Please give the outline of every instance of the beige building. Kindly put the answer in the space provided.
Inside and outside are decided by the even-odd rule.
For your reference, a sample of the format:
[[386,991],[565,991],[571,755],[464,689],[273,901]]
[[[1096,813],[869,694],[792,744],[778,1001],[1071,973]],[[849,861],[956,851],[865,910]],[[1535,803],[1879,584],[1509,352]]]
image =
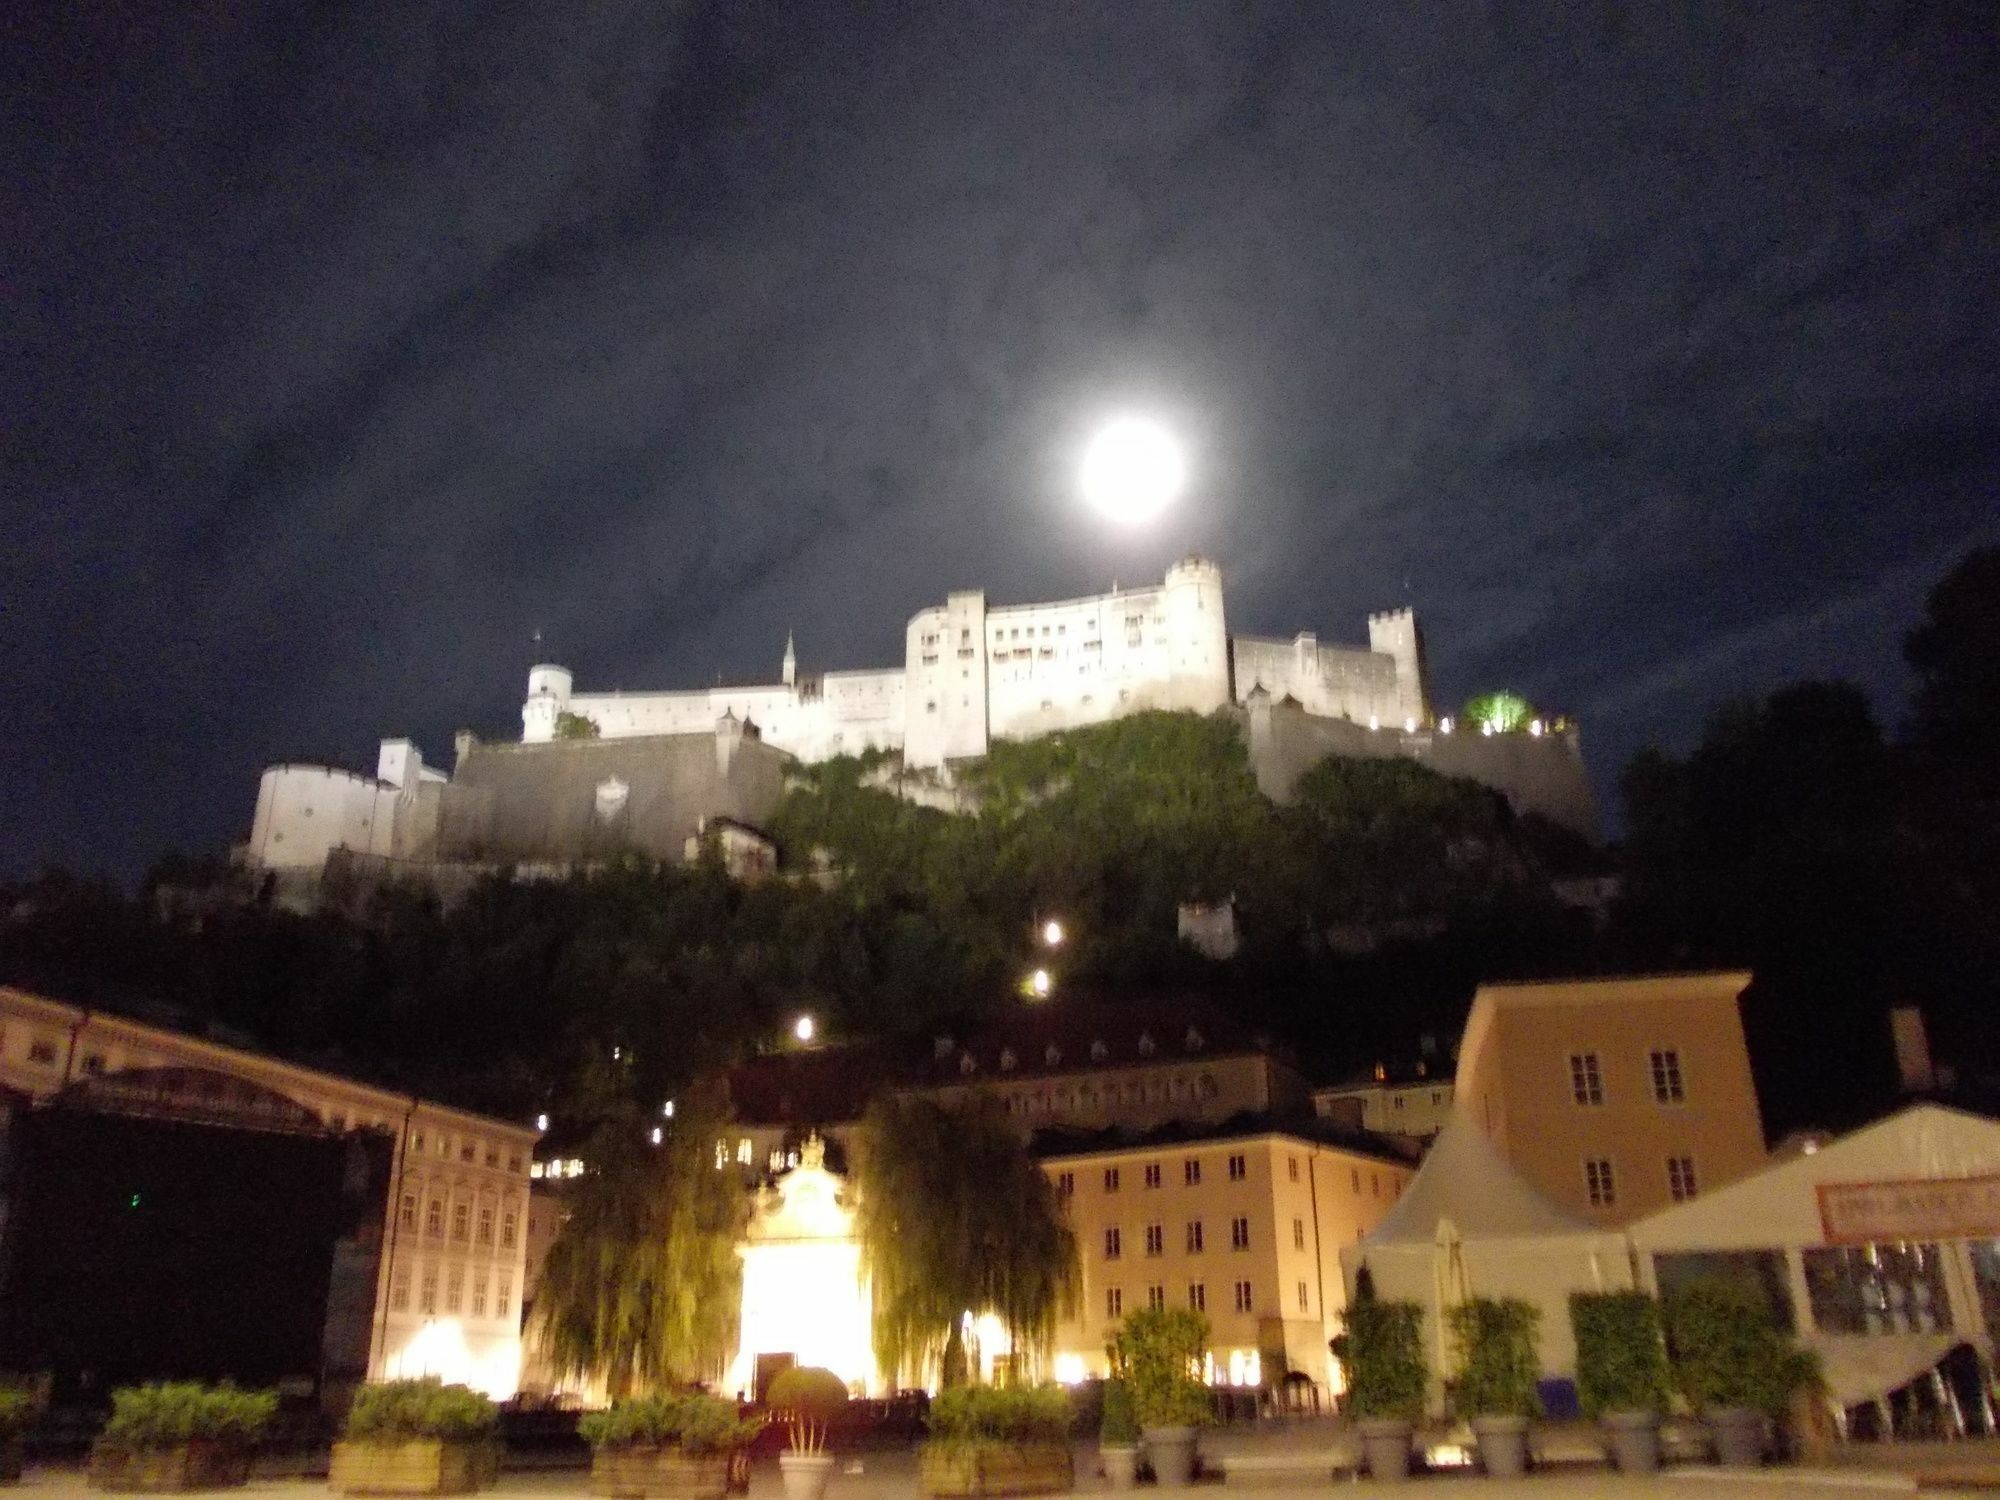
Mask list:
[[1616,1226],[1737,1179],[1765,1164],[1766,1148],[1737,1001],[1752,977],[1745,972],[1483,985],[1475,998],[1461,1045],[1455,1087],[1457,1103],[1521,1172],[1552,1201],[1594,1223]]
[[1312,1096],[1316,1116],[1370,1132],[1427,1141],[1436,1135],[1451,1116],[1455,1087],[1450,1079],[1439,1077],[1392,1082],[1372,1080],[1317,1089]]
[[[148,1101],[215,1100],[214,1123],[256,1125],[259,1113],[291,1129],[303,1124],[331,1133],[378,1132],[394,1141],[376,1260],[367,1364],[370,1379],[435,1373],[503,1397],[515,1391],[520,1365],[520,1296],[523,1283],[529,1160],[537,1132],[229,1046],[0,987],[0,1086],[34,1107],[83,1085],[125,1095],[125,1108],[143,1109]],[[272,1184],[274,1212],[281,1211],[283,1184]],[[226,1289],[205,1289],[226,1307]]]
[[1047,1154],[1042,1164],[1066,1204],[1081,1253],[1082,1289],[1079,1315],[1060,1326],[1054,1348],[1053,1377],[1068,1383],[1105,1372],[1108,1333],[1126,1313],[1148,1305],[1189,1306],[1207,1315],[1212,1330],[1210,1379],[1215,1383],[1251,1387],[1279,1383],[1289,1371],[1302,1373],[1324,1394],[1337,1394],[1344,1384],[1331,1366],[1328,1341],[1338,1333],[1345,1300],[1338,1251],[1370,1230],[1391,1209],[1415,1170],[1410,1163],[1286,1130],[1267,1128],[1205,1136],[1180,1131],[1152,1142]]

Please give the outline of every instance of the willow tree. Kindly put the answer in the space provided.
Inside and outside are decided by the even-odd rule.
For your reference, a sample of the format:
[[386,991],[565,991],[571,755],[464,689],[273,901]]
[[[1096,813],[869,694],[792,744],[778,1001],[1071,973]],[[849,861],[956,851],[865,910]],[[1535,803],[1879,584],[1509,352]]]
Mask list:
[[921,1378],[935,1367],[946,1385],[963,1378],[962,1322],[965,1314],[997,1316],[1020,1353],[1046,1352],[1059,1318],[1075,1309],[1080,1281],[1078,1250],[1054,1189],[992,1100],[950,1108],[922,1099],[884,1095],[871,1106],[864,1120],[856,1166],[857,1228],[874,1302],[873,1342],[879,1366],[888,1374]]
[[747,1207],[737,1174],[715,1168],[713,1122],[694,1117],[665,1127],[657,1146],[646,1129],[628,1121],[601,1129],[586,1152],[587,1171],[569,1184],[560,1202],[564,1218],[544,1263],[535,1296],[531,1334],[558,1377],[603,1382],[613,1396],[718,1373],[734,1347],[740,1295],[740,1261],[736,1249]]

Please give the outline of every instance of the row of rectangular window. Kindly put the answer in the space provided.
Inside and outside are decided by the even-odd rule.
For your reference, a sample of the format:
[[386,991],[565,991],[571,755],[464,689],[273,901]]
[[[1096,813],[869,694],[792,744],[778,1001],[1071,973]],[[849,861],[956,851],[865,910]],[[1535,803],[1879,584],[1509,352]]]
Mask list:
[[[482,1159],[482,1143],[473,1138],[460,1136],[456,1142],[456,1157],[459,1163],[467,1165],[479,1164]],[[487,1142],[483,1144],[483,1165],[491,1169],[498,1169],[502,1162],[502,1152],[495,1143]],[[426,1154],[431,1140],[425,1131],[412,1131],[409,1144],[412,1154]],[[453,1155],[453,1138],[440,1132],[435,1138],[436,1156],[449,1160]],[[504,1156],[508,1172],[519,1173],[522,1169],[522,1156],[517,1152],[509,1152]]]
[[[1612,1207],[1617,1203],[1617,1178],[1611,1158],[1590,1158],[1585,1161],[1585,1184],[1589,1202],[1594,1207]],[[1686,1155],[1673,1155],[1665,1159],[1667,1181],[1670,1198],[1675,1202],[1684,1202],[1696,1196],[1698,1190],[1693,1157]]]
[[[424,1266],[420,1277],[416,1311],[421,1315],[433,1316],[439,1313],[440,1274],[437,1266]],[[445,1275],[443,1311],[447,1315],[466,1313],[464,1269],[453,1267]],[[491,1316],[504,1319],[513,1315],[512,1276],[503,1273],[494,1284]],[[390,1309],[397,1312],[409,1311],[411,1274],[408,1267],[400,1267],[391,1280]],[[483,1270],[476,1270],[472,1277],[469,1316],[479,1318],[488,1317],[488,1276]]]
[[[1145,1253],[1150,1257],[1164,1254],[1164,1223],[1155,1222],[1146,1226],[1144,1231]],[[1238,1216],[1231,1219],[1231,1249],[1246,1250],[1250,1247],[1250,1222],[1247,1216]],[[1185,1228],[1185,1243],[1187,1254],[1201,1253],[1204,1249],[1205,1235],[1203,1220],[1189,1220]],[[1104,1259],[1114,1260],[1122,1257],[1122,1229],[1113,1225],[1104,1230]],[[1305,1248],[1304,1220],[1294,1217],[1293,1224],[1294,1248]]]
[[[1679,1054],[1676,1049],[1652,1049],[1648,1055],[1648,1073],[1655,1102],[1664,1104],[1685,1103],[1686,1092]],[[1570,1053],[1569,1062],[1573,1101],[1580,1106],[1601,1107],[1606,1099],[1600,1056],[1595,1052]]]
[[[1237,1313],[1255,1312],[1255,1298],[1252,1280],[1235,1280],[1232,1289],[1233,1310]],[[1206,1312],[1207,1307],[1205,1282],[1189,1282],[1186,1289],[1186,1305],[1195,1312]],[[1123,1288],[1109,1287],[1105,1294],[1106,1317],[1115,1321],[1124,1315]],[[1165,1284],[1154,1283],[1145,1288],[1146,1306],[1154,1311],[1164,1309],[1168,1303]],[[1296,1284],[1296,1299],[1299,1312],[1309,1312],[1311,1307],[1310,1283],[1301,1279]]]
[[[1225,1161],[1228,1179],[1233,1182],[1247,1180],[1247,1157],[1243,1154],[1230,1154]],[[1182,1177],[1184,1186],[1199,1186],[1202,1181],[1202,1164],[1199,1158],[1184,1158]],[[1122,1169],[1116,1165],[1102,1168],[1102,1190],[1108,1194],[1120,1191],[1122,1183]],[[1163,1168],[1159,1162],[1143,1164],[1142,1181],[1146,1189],[1157,1189],[1163,1185]],[[1073,1195],[1076,1189],[1076,1173],[1070,1169],[1057,1173],[1056,1184],[1058,1193],[1063,1196]],[[1295,1184],[1302,1180],[1299,1157],[1287,1156],[1287,1180]],[[1359,1195],[1361,1178],[1359,1168],[1350,1168],[1351,1184],[1353,1192]],[[1380,1197],[1380,1173],[1370,1172],[1371,1195]]]
[[[495,1242],[496,1211],[494,1205],[479,1205],[476,1232],[473,1225],[471,1204],[460,1200],[450,1206],[450,1240],[460,1243],[471,1242],[483,1247],[492,1247]],[[433,1240],[446,1238],[446,1199],[434,1195],[424,1207],[424,1233]],[[518,1211],[510,1207],[498,1216],[498,1240],[500,1249],[514,1249],[518,1239]],[[398,1228],[412,1232],[416,1230],[419,1199],[415,1192],[405,1192],[399,1205]]]

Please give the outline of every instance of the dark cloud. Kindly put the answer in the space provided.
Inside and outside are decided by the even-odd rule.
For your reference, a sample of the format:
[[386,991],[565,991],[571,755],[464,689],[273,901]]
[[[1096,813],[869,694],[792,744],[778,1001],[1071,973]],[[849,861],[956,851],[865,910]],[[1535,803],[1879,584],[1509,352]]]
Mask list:
[[[412,731],[438,757],[458,724],[511,733],[528,659],[551,650],[592,684],[677,685],[771,670],[788,626],[815,666],[896,661],[906,614],[957,585],[1038,599],[1143,577],[1194,548],[1224,561],[1237,626],[1358,638],[1366,610],[1409,598],[1423,613],[1446,694],[1504,681],[1578,713],[1602,780],[1645,738],[1684,739],[1720,698],[1807,673],[1857,676],[1895,709],[1897,636],[1935,575],[1996,523],[1996,37],[1983,5],[1671,7],[618,4],[180,7],[106,1],[11,22],[6,337],[0,864],[56,857],[129,869],[163,844],[214,845],[247,821],[259,765],[287,755],[367,765],[379,734]],[[1069,500],[1075,448],[1099,412],[1139,401],[1169,414],[1194,445],[1200,497],[1150,538],[1106,537]]]

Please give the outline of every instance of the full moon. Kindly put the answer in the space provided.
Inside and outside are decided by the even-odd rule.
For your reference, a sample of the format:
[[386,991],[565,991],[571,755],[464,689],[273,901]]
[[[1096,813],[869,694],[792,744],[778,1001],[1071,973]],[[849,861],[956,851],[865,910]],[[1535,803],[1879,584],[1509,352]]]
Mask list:
[[1079,481],[1084,499],[1103,516],[1120,524],[1137,525],[1154,519],[1177,497],[1185,478],[1185,466],[1178,443],[1164,427],[1143,417],[1125,417],[1112,421],[1096,434],[1085,451]]

